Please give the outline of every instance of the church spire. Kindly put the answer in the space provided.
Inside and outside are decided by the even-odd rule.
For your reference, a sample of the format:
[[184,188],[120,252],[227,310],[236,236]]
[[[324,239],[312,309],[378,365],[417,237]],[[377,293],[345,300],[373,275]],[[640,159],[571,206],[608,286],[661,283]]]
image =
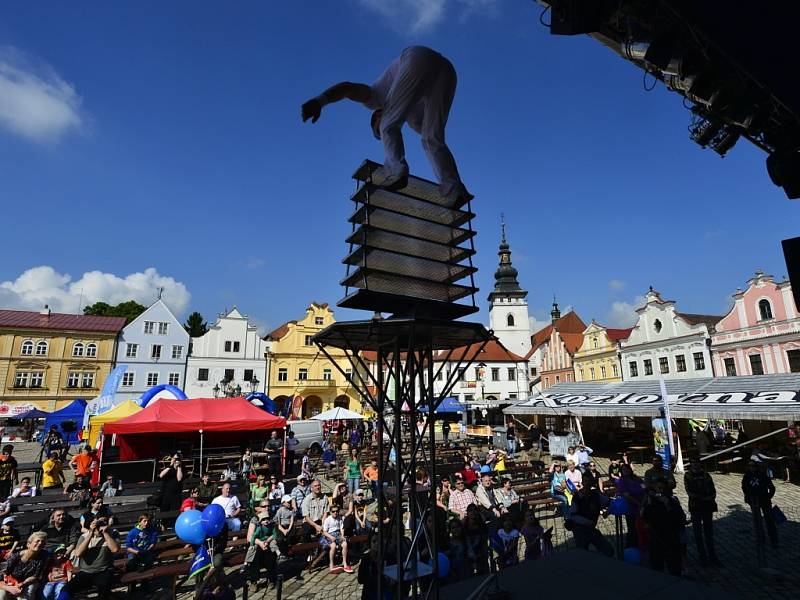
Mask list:
[[501,240],[498,253],[499,257],[499,265],[495,273],[495,284],[494,289],[489,295],[489,302],[494,301],[497,297],[516,298],[523,298],[527,296],[527,291],[523,290],[520,286],[517,279],[518,271],[512,266],[510,245],[507,240],[506,233],[506,226],[504,217],[501,213]]
[[561,317],[561,313],[555,296],[554,294],[554,300],[552,305],[551,316],[551,320],[553,324]]

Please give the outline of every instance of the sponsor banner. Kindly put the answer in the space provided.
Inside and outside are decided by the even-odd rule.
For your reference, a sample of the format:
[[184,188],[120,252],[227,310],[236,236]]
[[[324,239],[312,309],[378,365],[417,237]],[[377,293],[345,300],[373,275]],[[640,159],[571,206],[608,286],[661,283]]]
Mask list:
[[7,403],[0,403],[0,418],[14,418],[15,416],[34,409],[40,409],[39,406],[29,403],[15,403],[11,404]]
[[655,449],[655,453],[662,457],[664,468],[669,470],[671,461],[671,457],[669,439],[669,430],[666,419],[661,417],[652,418],[652,429]]
[[[800,391],[769,391],[764,392],[696,393],[674,395],[669,393],[667,400],[671,408],[682,407],[718,407],[722,406],[743,407],[750,405],[767,406],[787,406],[800,408]],[[619,394],[585,395],[573,394],[558,394],[534,397],[517,405],[519,407],[532,407],[541,406],[550,408],[569,407],[587,408],[620,405],[652,405],[656,410],[664,403],[661,394],[645,394],[623,393]]]

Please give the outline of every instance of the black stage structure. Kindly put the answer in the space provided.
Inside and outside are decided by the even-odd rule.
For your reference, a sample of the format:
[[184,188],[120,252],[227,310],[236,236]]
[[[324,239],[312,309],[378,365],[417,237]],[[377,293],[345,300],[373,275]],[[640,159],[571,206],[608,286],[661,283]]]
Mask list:
[[[366,160],[353,175],[358,187],[351,198],[356,207],[349,220],[352,225],[345,278],[341,282],[347,293],[337,306],[371,311],[376,314],[368,320],[336,323],[317,334],[313,340],[377,415],[379,469],[377,546],[373,546],[382,575],[374,582],[377,598],[383,598],[386,586],[392,587],[394,598],[438,598],[438,551],[436,543],[436,481],[435,410],[450,393],[458,378],[459,369],[469,366],[493,335],[481,324],[456,320],[476,312],[474,279],[472,214],[468,201],[452,206],[438,191],[438,184],[412,176],[407,186],[399,191],[381,187],[384,172],[379,164]],[[343,349],[352,368],[349,372],[335,361],[327,349]],[[422,467],[429,473],[430,489],[417,489],[416,468]],[[413,425],[423,413],[426,421],[421,432]],[[402,428],[404,418],[413,423],[406,434]],[[448,362],[456,367],[445,373],[444,366]],[[439,392],[434,387],[441,376]],[[468,297],[471,304],[458,303]],[[425,526],[431,518],[434,527]],[[387,319],[380,313],[392,313]]]

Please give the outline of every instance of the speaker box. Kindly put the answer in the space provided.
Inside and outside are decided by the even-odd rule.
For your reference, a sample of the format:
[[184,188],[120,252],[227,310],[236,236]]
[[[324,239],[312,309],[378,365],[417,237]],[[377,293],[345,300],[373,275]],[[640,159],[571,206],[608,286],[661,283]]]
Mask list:
[[800,310],[800,237],[787,239],[782,241],[782,246],[786,263],[788,276],[792,287],[792,291],[796,308]]

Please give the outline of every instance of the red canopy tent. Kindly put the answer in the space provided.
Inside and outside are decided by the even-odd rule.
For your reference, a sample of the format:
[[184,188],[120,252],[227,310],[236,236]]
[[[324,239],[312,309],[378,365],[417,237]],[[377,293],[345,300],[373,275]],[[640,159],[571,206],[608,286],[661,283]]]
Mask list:
[[242,397],[235,398],[201,398],[182,400],[160,398],[136,414],[105,425],[103,433],[107,435],[116,434],[122,460],[141,458],[149,454],[155,455],[155,438],[144,434],[163,433],[180,433],[199,432],[201,436],[201,454],[204,434],[281,429],[285,428],[286,422],[284,418],[275,416],[255,406]]

